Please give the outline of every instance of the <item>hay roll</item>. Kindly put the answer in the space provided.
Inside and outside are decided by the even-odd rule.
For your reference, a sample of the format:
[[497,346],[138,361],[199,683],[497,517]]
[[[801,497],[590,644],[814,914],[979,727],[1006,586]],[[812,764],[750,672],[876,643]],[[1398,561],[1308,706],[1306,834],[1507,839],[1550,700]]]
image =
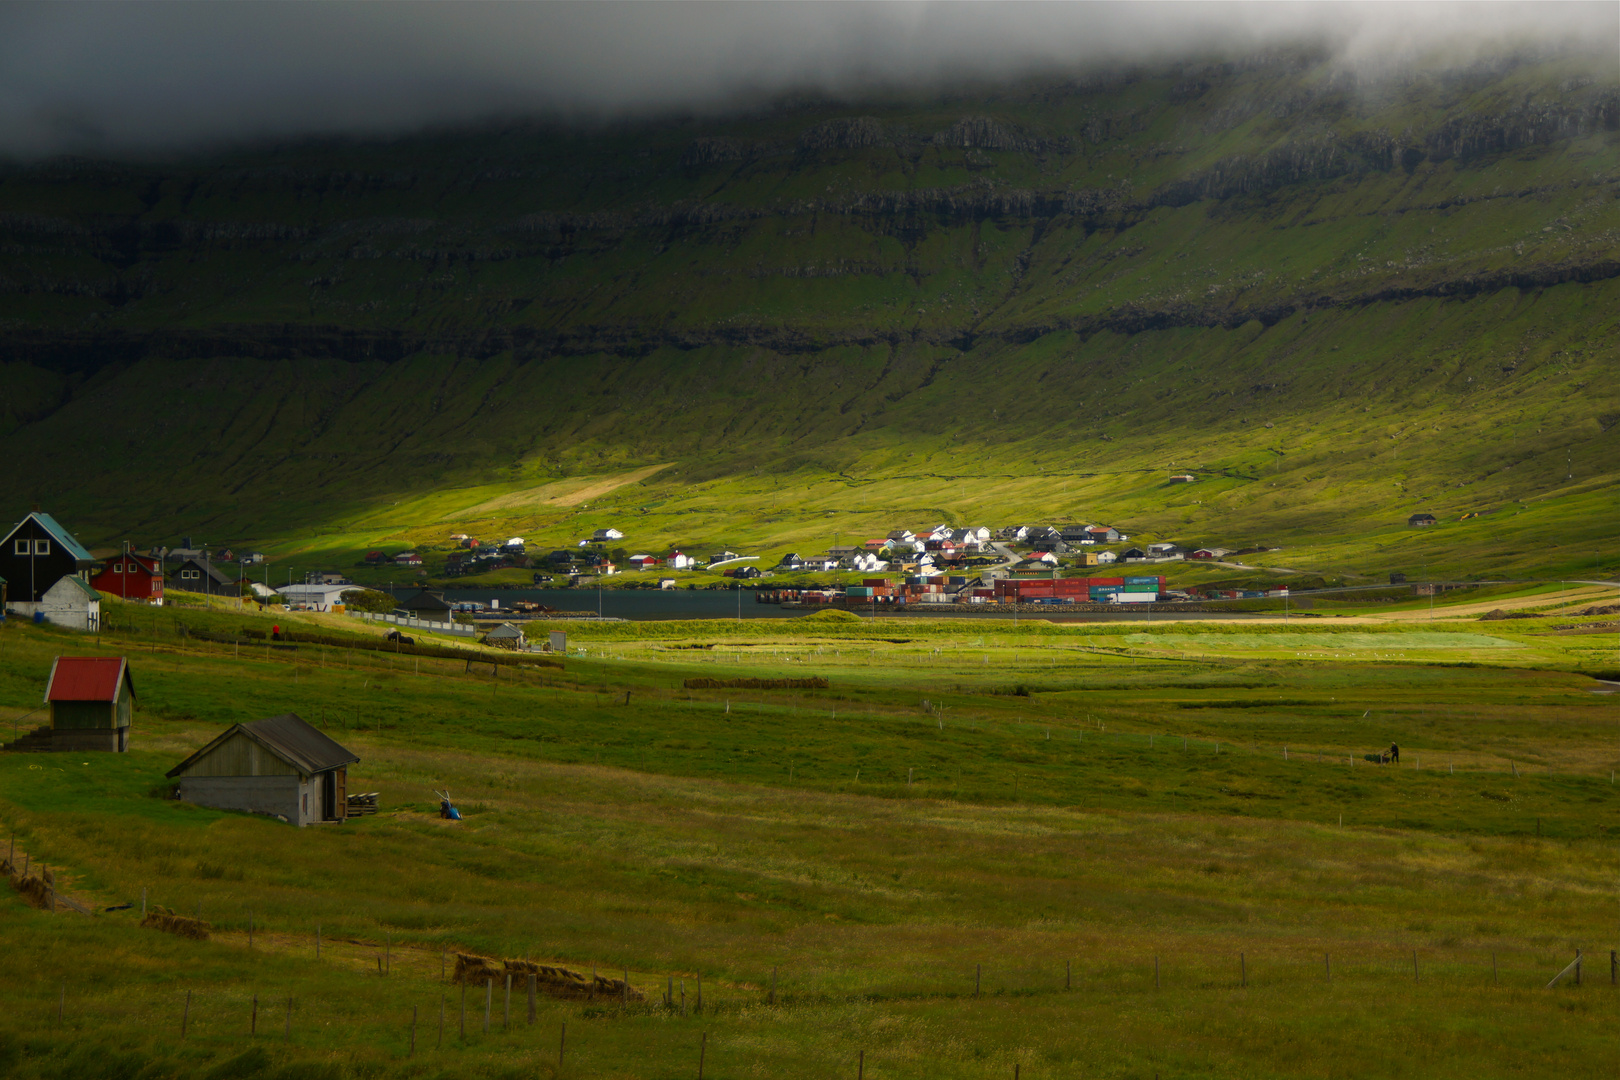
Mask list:
[[155,929],[193,940],[209,940],[211,925],[205,921],[177,914],[165,907],[154,905],[141,923],[142,927]]

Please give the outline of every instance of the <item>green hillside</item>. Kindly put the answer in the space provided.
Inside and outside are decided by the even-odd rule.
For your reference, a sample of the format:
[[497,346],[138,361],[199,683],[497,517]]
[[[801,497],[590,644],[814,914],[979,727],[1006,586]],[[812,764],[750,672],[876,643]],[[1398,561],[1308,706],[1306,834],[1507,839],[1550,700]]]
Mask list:
[[[741,118],[625,123],[585,131],[530,124],[373,142],[322,141],[141,162],[48,161],[0,170],[0,448],[7,458],[0,507],[48,506],[91,543],[172,540],[183,532],[311,561],[346,561],[376,543],[436,544],[453,528],[561,545],[608,523],[625,529],[628,546],[812,550],[904,523],[1108,520],[1141,537],[1284,548],[1255,560],[1330,572],[1569,576],[1618,573],[1616,335],[1620,295],[1620,90],[1611,61],[1528,53],[1371,79],[1304,52],[963,90],[947,98],[778,104]],[[1443,524],[1417,536],[1403,522],[1420,508]]]

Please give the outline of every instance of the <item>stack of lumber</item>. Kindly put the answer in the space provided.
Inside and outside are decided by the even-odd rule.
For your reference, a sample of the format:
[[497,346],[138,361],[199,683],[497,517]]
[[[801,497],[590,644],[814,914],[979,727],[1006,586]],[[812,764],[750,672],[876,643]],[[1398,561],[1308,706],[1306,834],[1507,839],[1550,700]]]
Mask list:
[[346,808],[347,816],[354,817],[376,814],[378,810],[378,791],[369,793],[351,794],[346,797]]

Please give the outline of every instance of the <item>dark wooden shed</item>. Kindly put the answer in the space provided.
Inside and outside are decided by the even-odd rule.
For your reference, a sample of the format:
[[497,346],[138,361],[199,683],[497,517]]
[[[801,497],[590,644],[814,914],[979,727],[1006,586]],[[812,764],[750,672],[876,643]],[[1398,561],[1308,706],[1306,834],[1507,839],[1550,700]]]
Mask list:
[[347,816],[346,768],[360,758],[296,715],[288,713],[247,724],[236,724],[165,774],[178,782],[178,798],[207,806],[270,815],[300,826],[323,822],[342,822]]

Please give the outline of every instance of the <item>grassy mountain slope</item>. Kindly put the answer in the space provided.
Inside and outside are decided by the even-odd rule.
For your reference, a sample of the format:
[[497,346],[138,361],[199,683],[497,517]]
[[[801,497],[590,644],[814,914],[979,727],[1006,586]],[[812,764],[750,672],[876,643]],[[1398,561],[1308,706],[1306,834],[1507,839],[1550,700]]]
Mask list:
[[[587,133],[523,126],[362,144],[313,143],[138,165],[55,161],[0,173],[0,357],[5,363],[3,503],[47,502],[95,541],[193,532],[219,542],[270,542],[309,561],[342,557],[386,538],[429,544],[453,525],[562,543],[601,523],[625,527],[632,544],[812,549],[898,524],[1057,518],[1119,521],[1139,533],[1208,543],[1284,542],[1281,562],[1374,572],[1396,560],[1442,573],[1614,573],[1617,284],[1620,270],[1620,94],[1611,66],[1571,56],[1520,56],[1365,80],[1306,53],[966,91],[950,99],[782,106],[742,119],[632,124]],[[1417,508],[1442,515],[1443,528],[1413,537],[1402,523]],[[667,467],[623,487],[602,482],[651,464]],[[1194,471],[1200,484],[1167,486],[1169,472]]]

